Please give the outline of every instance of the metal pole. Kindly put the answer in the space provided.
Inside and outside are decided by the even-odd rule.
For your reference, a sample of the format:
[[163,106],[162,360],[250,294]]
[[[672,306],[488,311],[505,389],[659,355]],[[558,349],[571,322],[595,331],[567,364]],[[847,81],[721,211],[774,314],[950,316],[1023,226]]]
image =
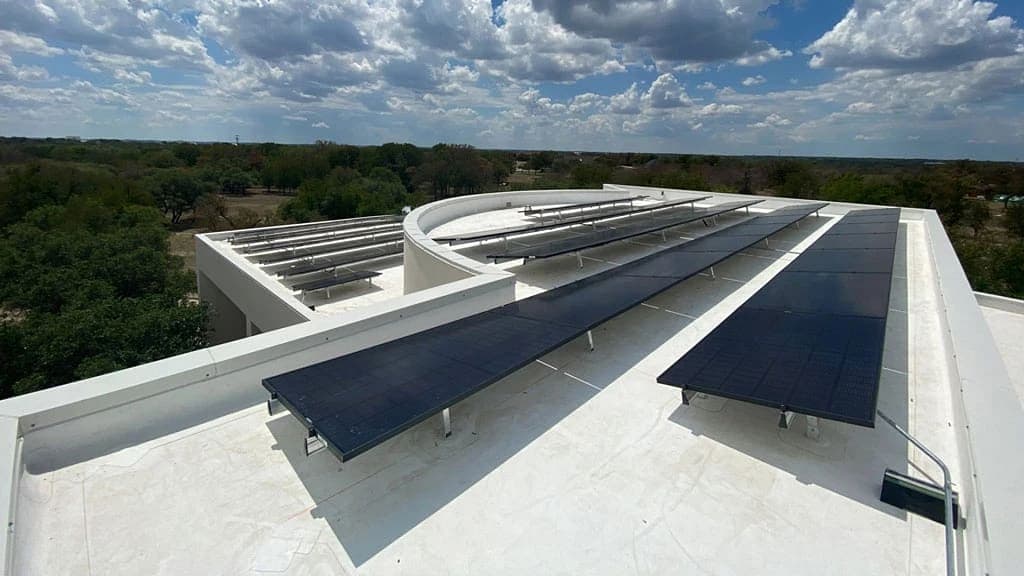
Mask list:
[[952,486],[950,470],[942,460],[880,410],[876,410],[877,414],[888,424],[924,453],[939,466],[942,471],[944,480],[945,522],[946,570],[947,576],[955,576],[956,572],[954,545],[953,510],[952,499]]

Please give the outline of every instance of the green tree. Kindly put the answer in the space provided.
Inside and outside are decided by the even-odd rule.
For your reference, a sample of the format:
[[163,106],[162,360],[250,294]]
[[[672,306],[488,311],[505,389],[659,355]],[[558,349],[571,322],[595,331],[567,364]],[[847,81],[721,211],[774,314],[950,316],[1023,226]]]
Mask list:
[[979,232],[983,230],[985,226],[991,217],[991,212],[987,200],[979,199],[973,199],[966,203],[964,218],[966,222],[972,229],[974,235],[977,236]]
[[170,219],[172,224],[177,225],[185,213],[194,209],[199,199],[209,190],[194,174],[181,170],[170,170],[158,176],[157,181],[151,192],[157,205]]

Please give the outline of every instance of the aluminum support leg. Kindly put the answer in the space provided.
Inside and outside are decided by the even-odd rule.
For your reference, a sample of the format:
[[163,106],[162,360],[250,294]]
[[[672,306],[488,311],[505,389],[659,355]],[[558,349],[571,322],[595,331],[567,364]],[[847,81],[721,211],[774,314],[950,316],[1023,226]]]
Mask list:
[[688,391],[684,388],[681,391],[682,401],[683,405],[689,406],[691,402],[691,398],[695,397],[695,393]]
[[716,276],[713,265],[709,268],[711,276],[714,279],[716,279]]
[[578,258],[578,266],[581,270],[583,267],[583,262],[581,252],[576,252],[576,254]]
[[788,429],[794,416],[793,412],[783,410],[780,414],[779,424],[779,428]]
[[592,331],[588,329],[587,334],[589,349],[590,351],[594,351],[595,348],[592,335]]
[[442,418],[444,437],[450,437],[452,432],[451,426],[451,422],[450,409],[446,408],[442,410]]

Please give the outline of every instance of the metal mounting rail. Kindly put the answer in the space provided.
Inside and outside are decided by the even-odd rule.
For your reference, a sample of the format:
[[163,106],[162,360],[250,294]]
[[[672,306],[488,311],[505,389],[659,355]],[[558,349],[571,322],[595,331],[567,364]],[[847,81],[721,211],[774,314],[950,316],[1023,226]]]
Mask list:
[[946,570],[947,576],[956,576],[956,569],[954,546],[955,548],[953,520],[952,486],[950,470],[940,458],[921,443],[880,410],[876,410],[876,414],[924,453],[939,466],[942,471],[944,480],[945,524]]

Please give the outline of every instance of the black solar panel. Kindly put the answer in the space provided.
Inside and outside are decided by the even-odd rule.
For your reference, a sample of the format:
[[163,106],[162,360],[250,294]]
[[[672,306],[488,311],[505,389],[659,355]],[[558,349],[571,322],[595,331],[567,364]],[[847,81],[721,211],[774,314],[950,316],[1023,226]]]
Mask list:
[[[807,251],[802,254],[660,376],[657,381],[691,390],[864,426],[873,426],[883,351],[899,211],[894,209],[850,213],[831,228]],[[852,226],[859,231],[847,235]]]
[[[729,252],[698,252],[686,257],[691,241],[633,262],[501,307],[393,341],[264,380],[263,385],[293,413],[304,420],[342,461],[353,457],[437,413],[600,324],[733,254]],[[791,213],[790,223],[815,211],[815,207]],[[720,230],[712,235],[728,235],[734,227]],[[746,241],[757,242],[756,238],[745,236]]]
[[689,212],[675,213],[620,225],[616,223],[611,227],[583,233],[577,236],[546,242],[532,246],[516,248],[486,256],[492,259],[540,259],[575,252],[642,235],[652,233],[715,216],[727,212],[750,206],[763,200],[750,200],[722,204]]

